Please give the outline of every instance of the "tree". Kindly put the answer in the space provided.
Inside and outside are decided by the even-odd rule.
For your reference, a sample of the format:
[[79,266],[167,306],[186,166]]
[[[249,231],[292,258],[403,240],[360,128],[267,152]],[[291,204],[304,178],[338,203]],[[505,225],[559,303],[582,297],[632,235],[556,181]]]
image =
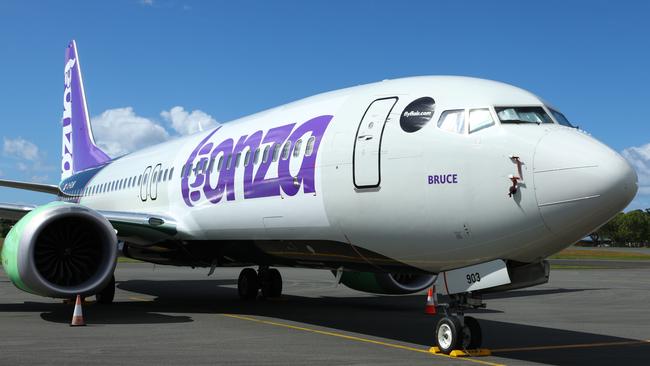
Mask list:
[[620,226],[622,221],[625,214],[622,212],[620,212],[598,230],[598,233],[601,239],[607,238],[611,239],[615,243],[625,242],[624,241],[619,232]]

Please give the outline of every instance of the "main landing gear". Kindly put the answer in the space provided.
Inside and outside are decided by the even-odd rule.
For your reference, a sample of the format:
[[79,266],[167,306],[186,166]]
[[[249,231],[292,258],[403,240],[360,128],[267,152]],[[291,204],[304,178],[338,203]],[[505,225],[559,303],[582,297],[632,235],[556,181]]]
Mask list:
[[110,304],[113,302],[115,294],[115,278],[113,274],[108,284],[99,292],[95,295],[97,303],[102,304]]
[[468,316],[464,316],[464,311],[469,309],[486,307],[480,297],[473,297],[469,294],[450,295],[450,302],[447,304],[440,304],[439,308],[443,309],[444,315],[436,325],[435,334],[436,345],[442,353],[448,354],[455,350],[470,350],[480,348],[482,341],[482,335],[480,326],[478,322],[475,318]]
[[252,300],[256,299],[261,289],[262,298],[276,298],[281,296],[282,288],[282,278],[280,273],[277,269],[261,266],[257,272],[251,268],[246,268],[241,271],[238,281],[238,292],[241,299],[246,300]]

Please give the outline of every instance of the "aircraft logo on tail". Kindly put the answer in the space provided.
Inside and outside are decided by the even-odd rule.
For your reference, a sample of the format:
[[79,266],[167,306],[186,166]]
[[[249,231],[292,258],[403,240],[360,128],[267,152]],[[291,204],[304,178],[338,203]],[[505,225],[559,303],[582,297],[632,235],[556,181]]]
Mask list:
[[111,160],[109,156],[96,146],[93,138],[84,90],[79,59],[75,41],[71,41],[66,50],[65,59],[63,105],[62,130],[61,179],[63,180],[78,172],[101,165]]
[[62,179],[67,178],[73,174],[73,158],[72,154],[73,150],[72,131],[72,126],[71,122],[72,118],[72,95],[71,91],[72,69],[76,63],[76,59],[72,58],[68,60],[65,66],[64,75],[64,86],[63,109],[63,113],[62,122],[63,126],[62,143],[62,158],[61,163]]

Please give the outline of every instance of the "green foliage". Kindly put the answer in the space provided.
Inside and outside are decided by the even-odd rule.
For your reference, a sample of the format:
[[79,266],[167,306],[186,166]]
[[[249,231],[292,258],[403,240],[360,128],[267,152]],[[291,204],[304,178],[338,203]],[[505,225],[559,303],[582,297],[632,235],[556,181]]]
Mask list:
[[620,245],[633,244],[637,245],[642,244],[646,245],[650,244],[650,209],[644,210],[636,210],[625,213],[619,213],[606,224],[599,229],[597,233],[601,240],[605,238],[611,239],[613,243]]
[[0,238],[4,238],[15,223],[15,222],[10,220],[0,219]]

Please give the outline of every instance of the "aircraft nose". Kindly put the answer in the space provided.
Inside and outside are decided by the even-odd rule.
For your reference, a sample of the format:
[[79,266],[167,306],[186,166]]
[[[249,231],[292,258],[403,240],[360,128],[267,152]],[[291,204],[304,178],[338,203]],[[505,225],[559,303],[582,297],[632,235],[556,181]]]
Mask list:
[[627,206],[634,197],[638,189],[638,179],[634,170],[622,156],[605,145],[581,132],[566,129],[554,131],[544,136],[536,148],[533,167],[535,191],[539,209],[545,224],[549,230],[561,237],[562,245],[568,245],[590,233]]

